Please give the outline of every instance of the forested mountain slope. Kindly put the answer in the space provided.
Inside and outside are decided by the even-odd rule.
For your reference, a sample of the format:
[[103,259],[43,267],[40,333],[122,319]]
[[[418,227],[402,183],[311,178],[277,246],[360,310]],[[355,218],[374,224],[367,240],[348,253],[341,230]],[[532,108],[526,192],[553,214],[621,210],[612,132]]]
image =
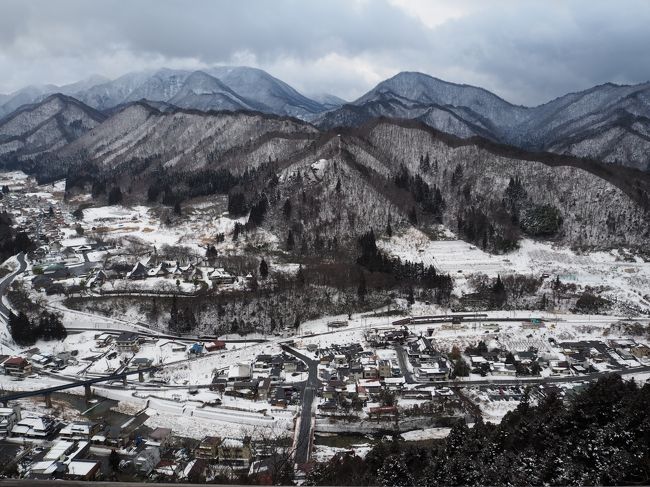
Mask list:
[[52,95],[39,103],[24,106],[10,115],[0,119],[0,160],[16,162],[22,158],[43,152],[56,150],[75,140],[105,120],[105,115],[68,96],[58,94]]
[[390,225],[415,225],[425,228],[436,222],[443,223],[469,241],[490,251],[509,251],[523,235],[584,247],[643,246],[649,237],[648,198],[650,178],[637,171],[604,165],[572,157],[527,152],[477,138],[461,139],[438,132],[421,123],[401,120],[376,119],[359,128],[335,132],[322,132],[302,121],[247,112],[204,112],[181,110],[162,113],[143,103],[133,104],[71,144],[39,160],[40,167],[53,177],[68,172],[70,192],[94,184],[96,196],[114,186],[119,186],[131,201],[159,201],[171,205],[197,195],[217,193],[239,193],[238,214],[262,210],[256,225],[266,227],[286,243],[291,230],[294,246],[304,252],[318,252],[324,241],[349,242],[371,228],[381,233]]
[[624,86],[608,83],[580,92],[568,94],[536,107],[515,106],[484,89],[446,82],[421,73],[404,72],[384,81],[354,102],[316,116],[314,122],[325,129],[340,126],[354,127],[380,116],[418,120],[436,129],[461,137],[481,136],[496,141],[530,150],[553,152],[593,158],[605,162],[632,167],[647,171],[650,166],[649,150],[650,84]]

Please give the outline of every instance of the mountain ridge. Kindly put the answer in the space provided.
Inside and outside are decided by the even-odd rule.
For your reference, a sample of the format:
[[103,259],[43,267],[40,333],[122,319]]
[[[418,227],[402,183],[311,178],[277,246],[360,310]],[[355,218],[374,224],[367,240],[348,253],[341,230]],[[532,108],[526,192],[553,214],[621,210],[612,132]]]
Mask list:
[[[648,82],[636,85],[607,83],[567,94],[533,107],[516,105],[481,87],[450,82],[419,72],[401,72],[383,81],[353,102],[336,105],[342,101],[330,96],[323,99],[324,103],[306,97],[282,81],[257,68],[219,66],[196,71],[163,69],[129,73],[109,82],[96,77],[60,88],[70,91],[75,86],[90,86],[87,90],[69,95],[110,115],[134,100],[146,99],[153,106],[165,111],[174,111],[174,106],[188,109],[237,111],[244,110],[295,117],[310,122],[324,130],[340,127],[361,125],[377,117],[415,119],[435,128],[463,138],[476,136],[534,151],[563,153],[595,159],[618,166],[628,166],[650,172],[650,86]],[[14,97],[4,98],[0,113],[30,98],[44,99],[53,86],[37,87],[32,86],[18,91]]]

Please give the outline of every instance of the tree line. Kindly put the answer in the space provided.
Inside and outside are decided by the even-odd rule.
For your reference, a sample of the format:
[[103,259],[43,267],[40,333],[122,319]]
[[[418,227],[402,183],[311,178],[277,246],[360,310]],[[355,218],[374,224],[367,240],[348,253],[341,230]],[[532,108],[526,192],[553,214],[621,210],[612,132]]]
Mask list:
[[373,229],[362,235],[358,240],[360,254],[356,262],[369,271],[388,274],[395,278],[397,282],[412,282],[420,285],[426,289],[434,290],[437,302],[448,302],[453,290],[453,279],[447,274],[439,274],[433,266],[426,266],[422,263],[415,263],[408,261],[403,261],[398,257],[389,257],[379,250],[377,246]]
[[0,263],[12,255],[15,255],[21,252],[29,252],[36,247],[26,232],[16,232],[12,224],[11,218],[7,212],[2,212],[0,215]]
[[8,325],[11,336],[16,343],[21,346],[31,346],[39,340],[64,340],[67,336],[67,332],[62,323],[60,316],[54,313],[50,313],[43,311],[39,316],[38,321],[32,320],[22,311],[17,315],[10,311]]

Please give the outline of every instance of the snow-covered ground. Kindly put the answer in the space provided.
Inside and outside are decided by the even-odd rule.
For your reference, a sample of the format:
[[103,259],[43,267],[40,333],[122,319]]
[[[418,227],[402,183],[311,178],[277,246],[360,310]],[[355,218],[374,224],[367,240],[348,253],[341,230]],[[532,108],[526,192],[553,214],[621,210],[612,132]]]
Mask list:
[[470,292],[466,278],[473,274],[484,274],[490,277],[509,274],[526,274],[538,277],[545,273],[552,277],[559,276],[562,282],[594,287],[601,286],[608,288],[603,295],[610,299],[628,302],[650,311],[650,303],[644,296],[648,295],[650,288],[650,263],[637,256],[630,255],[624,250],[601,251],[579,254],[565,247],[557,247],[552,244],[525,239],[521,241],[519,249],[511,253],[503,255],[491,255],[468,243],[454,238],[446,240],[432,240],[424,233],[416,229],[409,229],[406,233],[377,241],[378,247],[391,255],[397,256],[404,260],[432,265],[443,272],[451,274],[455,281],[455,294]]
[[[165,225],[162,220],[160,208],[149,207],[141,205],[130,207],[118,205],[88,208],[83,210],[83,219],[80,223],[86,232],[96,233],[108,238],[116,238],[123,237],[131,239],[137,239],[150,245],[159,247],[163,245],[182,245],[192,248],[203,255],[205,246],[214,242],[215,236],[220,233],[227,235],[232,233],[236,223],[246,223],[246,217],[236,219],[230,218],[220,210],[221,206],[215,202],[203,201],[195,205],[188,205],[184,210],[183,220],[171,225]],[[221,245],[225,247],[232,246],[231,238]]]
[[445,428],[442,427],[438,428],[428,428],[402,433],[401,436],[405,441],[420,441],[434,439],[441,439],[446,438],[451,430],[451,428]]

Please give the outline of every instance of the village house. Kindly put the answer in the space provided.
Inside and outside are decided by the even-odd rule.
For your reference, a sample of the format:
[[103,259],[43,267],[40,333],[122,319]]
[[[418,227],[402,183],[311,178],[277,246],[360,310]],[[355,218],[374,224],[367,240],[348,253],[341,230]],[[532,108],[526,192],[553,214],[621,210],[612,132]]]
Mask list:
[[215,285],[231,284],[235,282],[235,276],[226,271],[222,268],[217,268],[209,273],[208,277],[211,282]]
[[160,476],[165,477],[168,479],[173,479],[178,477],[182,472],[180,464],[176,461],[172,459],[167,458],[163,458],[154,468],[154,473]]
[[249,437],[246,437],[242,440],[231,438],[225,438],[218,444],[218,459],[220,464],[227,465],[231,467],[246,469],[249,467],[252,456]]
[[442,360],[421,367],[417,369],[417,373],[418,379],[425,381],[444,381],[449,379],[450,370],[446,362]]
[[398,411],[397,407],[393,406],[384,406],[380,407],[370,407],[368,415],[370,419],[374,418],[378,420],[391,420],[396,419],[398,415]]
[[383,359],[378,361],[377,368],[378,374],[380,378],[387,378],[392,376],[392,371],[391,362],[388,360]]
[[643,344],[639,344],[630,348],[630,353],[635,357],[638,359],[646,359],[650,358],[650,347],[647,347],[649,346]]
[[46,439],[55,433],[57,425],[54,419],[48,416],[34,416],[30,415],[19,420],[11,429],[11,436],[18,437],[35,438]]
[[67,425],[59,432],[59,438],[66,440],[85,440],[89,441],[92,437],[100,431],[101,427],[99,423],[89,422],[74,422]]
[[269,397],[269,395],[271,388],[271,383],[272,381],[270,377],[265,377],[267,378],[264,378],[260,385],[258,389],[258,396],[261,401],[267,401]]
[[155,267],[148,270],[147,273],[147,277],[164,277],[169,275],[170,273],[165,264],[159,264],[159,265]]
[[160,461],[160,451],[158,447],[154,445],[146,445],[145,447],[139,450],[133,461],[133,465],[138,472],[145,475],[149,475]]
[[212,461],[217,461],[219,454],[219,446],[221,442],[221,438],[214,436],[207,436],[203,438],[194,453],[197,459],[202,459]]
[[129,279],[135,280],[146,279],[148,276],[149,269],[145,265],[140,262],[137,262],[131,271],[125,276]]
[[148,434],[149,443],[155,443],[163,448],[168,446],[171,442],[172,438],[172,429],[170,428],[157,427],[152,431]]
[[64,279],[70,277],[70,272],[64,264],[60,263],[50,265],[43,270],[43,275],[50,278],[55,279]]
[[90,481],[95,479],[100,472],[101,462],[94,460],[81,459],[79,460],[73,460],[67,464],[67,470],[63,477],[64,480],[79,481]]
[[115,338],[115,345],[118,351],[123,352],[137,352],[139,349],[139,334],[132,332],[122,332],[119,336]]
[[19,377],[24,377],[32,373],[32,367],[30,362],[23,357],[15,356],[6,359],[2,365],[5,375],[9,375]]
[[0,437],[8,437],[13,427],[20,419],[20,407],[12,408],[7,407],[5,408],[0,408]]
[[228,375],[227,377],[229,382],[246,380],[251,378],[251,365],[247,363],[240,363],[231,365],[228,371]]
[[108,278],[106,273],[102,270],[100,270],[94,274],[88,279],[87,284],[88,288],[100,287],[106,282]]
[[206,343],[205,348],[207,352],[212,352],[216,351],[223,350],[226,348],[226,342],[225,342],[221,340],[214,340],[214,341]]
[[502,376],[515,377],[516,375],[516,367],[512,364],[508,364],[499,362],[492,364],[492,375],[498,376]]
[[111,343],[113,339],[113,335],[112,335],[108,333],[103,333],[99,335],[96,335],[95,338],[96,346],[102,348],[106,346]]
[[129,363],[128,368],[130,370],[135,370],[146,369],[152,366],[153,362],[151,358],[145,357],[140,357],[132,359]]

